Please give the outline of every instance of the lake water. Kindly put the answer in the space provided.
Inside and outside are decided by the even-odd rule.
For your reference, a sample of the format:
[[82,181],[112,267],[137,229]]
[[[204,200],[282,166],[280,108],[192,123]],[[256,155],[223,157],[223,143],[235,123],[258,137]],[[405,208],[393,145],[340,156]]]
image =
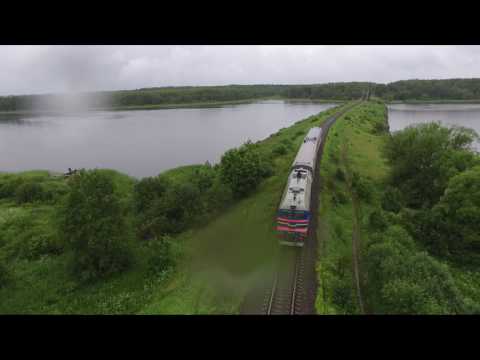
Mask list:
[[[480,104],[414,104],[390,104],[388,108],[390,131],[400,130],[411,124],[423,123],[433,121],[438,121],[446,125],[458,125],[471,128],[475,130],[480,134]],[[473,145],[480,152],[480,142]]]
[[36,169],[43,169],[64,172],[69,168],[112,168],[136,177],[153,176],[167,169],[184,165],[218,162],[222,154],[229,149],[240,145],[249,139],[255,141],[265,138],[283,127],[287,127],[300,120],[335,106],[334,104],[307,103],[292,103],[281,101],[266,101],[254,103],[210,108],[196,108],[124,111],[100,111],[81,113],[42,115],[0,114],[0,171],[12,172]]

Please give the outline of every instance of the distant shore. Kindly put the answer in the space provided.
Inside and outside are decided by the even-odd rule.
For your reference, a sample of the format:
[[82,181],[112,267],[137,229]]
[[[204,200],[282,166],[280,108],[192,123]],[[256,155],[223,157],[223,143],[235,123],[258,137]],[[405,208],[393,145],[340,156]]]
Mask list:
[[480,104],[480,99],[476,100],[408,100],[400,101],[398,100],[386,102],[388,104]]
[[[312,103],[342,103],[349,100],[336,100],[314,99],[302,98],[294,99],[278,97],[267,97],[265,98],[257,98],[240,100],[222,101],[201,102],[187,103],[163,104],[140,105],[94,108],[88,109],[88,111],[120,111],[143,110],[171,109],[190,108],[200,108],[219,107],[231,105],[235,105],[255,103],[265,101],[280,100],[289,103],[303,103],[307,102]],[[61,111],[45,110],[29,111],[24,110],[20,111],[0,111],[0,115],[5,114],[16,114],[21,115],[61,113]]]

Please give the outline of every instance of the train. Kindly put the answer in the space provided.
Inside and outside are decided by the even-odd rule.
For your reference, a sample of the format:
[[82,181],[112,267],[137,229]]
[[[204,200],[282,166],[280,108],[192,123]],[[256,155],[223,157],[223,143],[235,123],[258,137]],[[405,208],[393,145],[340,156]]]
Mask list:
[[322,139],[322,129],[319,127],[312,127],[307,133],[291,167],[289,177],[280,202],[277,213],[277,223],[276,228],[280,245],[293,246],[297,246],[302,247],[308,234],[311,217],[311,197],[312,185],[316,172],[317,158]]

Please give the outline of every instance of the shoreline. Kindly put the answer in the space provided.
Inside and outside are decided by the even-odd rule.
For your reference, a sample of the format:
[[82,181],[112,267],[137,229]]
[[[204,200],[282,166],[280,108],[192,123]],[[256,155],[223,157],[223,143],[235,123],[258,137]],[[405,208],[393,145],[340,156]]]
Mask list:
[[[123,111],[146,110],[174,109],[197,108],[211,108],[234,105],[250,104],[265,101],[273,101],[271,100],[283,101],[286,103],[309,103],[326,104],[328,103],[339,104],[347,102],[350,100],[328,99],[291,98],[279,97],[268,97],[264,98],[259,98],[239,100],[202,102],[186,103],[159,104],[145,105],[138,105],[114,107],[91,108],[86,111]],[[455,100],[425,100],[385,101],[386,105],[405,104],[480,104],[480,99],[476,100]],[[65,111],[43,110],[34,111],[30,110],[21,110],[19,111],[0,111],[0,115],[30,115],[39,114],[43,115],[52,114],[61,114]]]
[[[266,101],[283,101],[287,103],[335,103],[333,104],[346,102],[349,100],[336,100],[314,99],[292,99],[280,97],[268,97],[266,98],[259,98],[239,100],[203,102],[172,104],[133,105],[129,106],[114,107],[94,108],[89,109],[86,111],[122,111],[145,110],[173,109],[194,108],[212,108],[233,105],[251,104]],[[20,111],[0,111],[0,115],[21,115],[44,114],[54,114],[65,113],[61,111],[45,110],[34,111],[28,110],[22,110]]]

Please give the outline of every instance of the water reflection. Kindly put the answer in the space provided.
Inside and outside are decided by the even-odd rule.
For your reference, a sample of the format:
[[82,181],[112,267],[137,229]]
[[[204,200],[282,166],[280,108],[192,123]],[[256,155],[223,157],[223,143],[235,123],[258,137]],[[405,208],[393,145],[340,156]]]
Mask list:
[[[434,121],[438,121],[445,125],[456,125],[471,128],[480,134],[480,104],[401,104],[392,104],[388,106],[390,131],[395,131],[400,130],[412,124],[424,123]],[[473,145],[477,151],[480,151],[480,142]]]
[[126,111],[103,111],[61,114],[57,113],[27,114],[0,114],[0,171],[19,171],[31,169],[44,169],[63,172],[68,168],[112,168],[139,177],[155,175],[164,170],[178,166],[218,161],[225,150],[240,145],[248,139],[254,141],[265,138],[282,127],[287,127],[299,120],[334,106],[334,104],[302,103],[285,103],[281,101],[268,101],[256,103],[209,108],[194,108]]

